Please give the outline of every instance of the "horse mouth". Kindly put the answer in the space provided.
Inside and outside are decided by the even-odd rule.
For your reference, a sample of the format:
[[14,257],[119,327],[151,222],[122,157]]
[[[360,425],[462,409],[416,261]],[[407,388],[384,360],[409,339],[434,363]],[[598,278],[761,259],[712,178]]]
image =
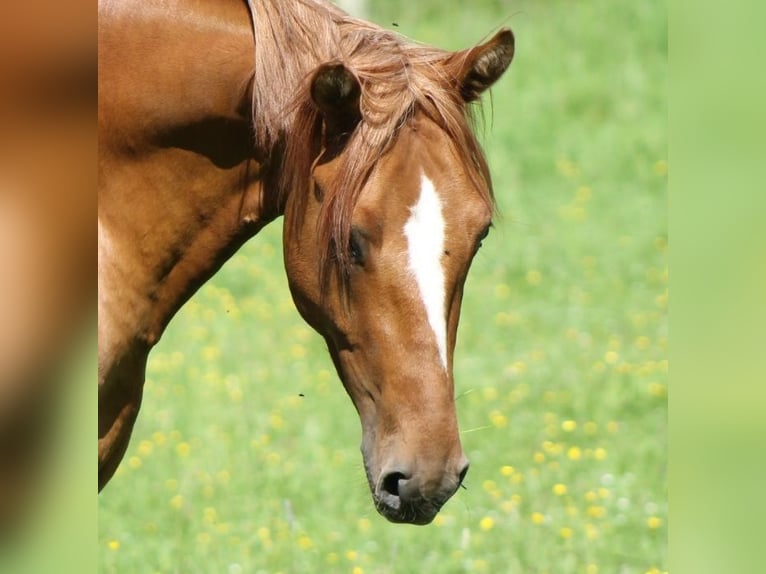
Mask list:
[[423,498],[409,501],[402,501],[398,499],[396,501],[388,500],[386,496],[377,496],[373,494],[376,509],[380,515],[393,523],[404,523],[416,525],[426,525],[431,523],[440,510],[441,506]]

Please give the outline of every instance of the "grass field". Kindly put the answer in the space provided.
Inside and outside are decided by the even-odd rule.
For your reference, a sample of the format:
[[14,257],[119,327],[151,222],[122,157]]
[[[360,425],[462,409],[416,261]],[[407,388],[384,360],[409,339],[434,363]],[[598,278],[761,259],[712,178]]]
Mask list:
[[463,444],[472,466],[465,485],[429,527],[391,525],[374,511],[361,464],[359,423],[320,339],[301,321],[290,300],[281,259],[281,222],[276,222],[243,248],[178,315],[150,359],[143,407],[129,452],[99,501],[100,572],[109,573],[453,573],[657,573],[667,570],[666,430],[668,281],[666,103],[667,20],[663,1],[471,1],[371,1],[369,18],[419,40],[455,49],[472,45],[502,23],[515,29],[517,58],[486,104],[485,141],[502,215],[474,263],[467,285],[455,359],[456,396]]

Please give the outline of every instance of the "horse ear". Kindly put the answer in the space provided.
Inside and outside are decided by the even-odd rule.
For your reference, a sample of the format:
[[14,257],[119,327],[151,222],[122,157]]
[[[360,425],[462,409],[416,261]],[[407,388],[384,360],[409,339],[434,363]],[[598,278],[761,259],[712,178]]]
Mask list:
[[487,89],[497,81],[509,66],[514,55],[514,36],[510,29],[503,28],[493,38],[486,43],[456,54],[452,60],[457,68],[455,75],[462,98],[466,102],[474,101]]
[[316,70],[311,80],[311,97],[324,119],[328,136],[334,138],[339,137],[352,131],[361,117],[359,106],[361,90],[358,80],[343,64],[335,62],[321,65]]

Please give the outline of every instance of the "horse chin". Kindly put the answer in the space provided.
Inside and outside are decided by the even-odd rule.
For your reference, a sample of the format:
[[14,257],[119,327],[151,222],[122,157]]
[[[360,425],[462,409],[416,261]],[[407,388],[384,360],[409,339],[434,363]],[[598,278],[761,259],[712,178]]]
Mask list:
[[378,513],[392,523],[403,523],[417,525],[426,525],[431,523],[441,508],[424,499],[410,502],[402,503],[398,506],[389,505],[382,497],[377,497],[373,494],[376,509]]
[[392,523],[401,523],[417,525],[426,525],[431,523],[439,512],[441,506],[424,498],[418,498],[408,501],[403,501],[398,498],[384,493],[378,494],[375,487],[375,482],[372,478],[372,474],[366,458],[364,466],[374,505],[378,513]]

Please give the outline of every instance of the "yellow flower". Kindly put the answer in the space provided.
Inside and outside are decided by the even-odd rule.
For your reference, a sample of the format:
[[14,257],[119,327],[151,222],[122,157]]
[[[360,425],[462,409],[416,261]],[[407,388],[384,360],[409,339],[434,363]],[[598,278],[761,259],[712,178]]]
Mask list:
[[514,467],[507,465],[505,465],[501,467],[500,471],[502,475],[508,477],[512,475],[514,471]]
[[[371,523],[369,519],[365,518],[360,518],[358,521],[358,529],[364,532],[368,531],[370,529]],[[443,520],[443,516],[437,516],[437,518],[441,518]]]
[[480,528],[485,531],[487,531],[491,530],[494,526],[494,520],[490,517],[486,517],[482,518],[479,524]]
[[563,496],[567,491],[567,486],[564,484],[559,483],[554,485],[553,490],[554,494],[558,496]]
[[358,557],[358,553],[354,550],[347,550],[345,554],[347,560],[351,561],[355,561]]
[[308,536],[304,535],[299,537],[297,542],[300,549],[305,550],[310,550],[313,546],[313,542]]
[[597,433],[598,427],[596,423],[592,421],[587,421],[589,422],[586,422],[583,428],[584,428],[584,432],[589,435],[593,435]]
[[575,162],[570,159],[566,157],[561,157],[556,160],[556,167],[557,171],[565,177],[570,178],[574,178],[580,174],[580,168]]
[[586,523],[585,527],[585,531],[586,537],[590,540],[595,540],[598,536],[598,530],[593,524],[587,523]]
[[648,385],[648,391],[651,396],[658,398],[663,398],[667,395],[667,391],[665,385],[655,382],[653,382]]
[[206,532],[202,532],[197,535],[197,542],[202,545],[207,544],[209,543],[211,539],[210,535]]
[[586,186],[579,186],[576,191],[576,200],[580,203],[584,203],[590,200],[592,196],[592,191],[590,187]]
[[545,456],[543,453],[539,452],[535,452],[533,456],[534,461],[537,463],[543,463],[545,460]]
[[320,369],[317,373],[317,379],[321,382],[326,382],[332,379],[332,374],[329,370],[325,369]]
[[179,494],[171,498],[170,503],[170,504],[174,509],[179,510],[182,508],[183,504],[183,497]]
[[280,462],[281,458],[280,454],[272,451],[267,454],[266,459],[267,463],[271,464],[272,465],[276,465]]
[[279,413],[272,413],[269,418],[269,423],[272,428],[277,429],[281,429],[284,425],[284,421]]
[[598,572],[598,567],[596,564],[592,563],[586,566],[586,574],[597,574]]
[[217,521],[217,510],[213,507],[206,507],[203,511],[203,521],[207,523],[213,523]]
[[362,568],[358,566],[354,566],[352,570],[352,574],[363,574],[363,572],[364,572]]
[[618,432],[619,428],[619,424],[615,421],[610,421],[607,425],[607,430],[610,434],[614,434]]
[[654,516],[650,516],[647,520],[647,526],[651,529],[657,529],[661,527],[663,522],[661,518]]
[[540,284],[542,279],[541,273],[536,270],[529,270],[526,275],[526,279],[529,284],[535,286]]
[[619,365],[618,365],[617,369],[620,374],[628,374],[634,371],[634,367],[632,364],[623,362]]
[[506,416],[499,411],[495,410],[490,413],[490,419],[493,425],[497,428],[504,428],[507,424],[507,420]]
[[129,460],[129,466],[134,469],[139,469],[142,465],[142,460],[137,456],[131,456]]
[[640,349],[643,350],[647,349],[650,346],[651,342],[649,338],[645,336],[639,336],[635,341],[635,346]]
[[531,515],[531,519],[533,523],[537,524],[541,524],[543,523],[545,518],[543,514],[539,512],[533,512]]
[[614,351],[608,351],[604,356],[604,361],[608,364],[616,364],[619,359],[619,354]]
[[577,424],[576,421],[572,420],[566,420],[561,423],[561,428],[566,432],[572,432],[577,428]]
[[205,346],[202,351],[202,356],[205,361],[209,361],[211,362],[217,360],[220,356],[220,349],[215,346]]
[[[500,326],[508,326],[514,324],[515,320],[512,314],[504,312],[500,312],[495,315],[495,323]],[[517,374],[512,372],[509,368],[506,368],[506,372],[512,375]]]
[[153,449],[153,442],[146,440],[142,440],[139,444],[138,450],[139,454],[143,456],[147,456],[151,454]]
[[607,458],[607,450],[601,447],[597,447],[594,451],[594,458],[597,460],[601,461]]
[[120,542],[117,540],[110,540],[108,543],[108,548],[113,551],[117,551],[120,547]]
[[571,528],[567,527],[562,527],[559,532],[560,536],[564,539],[568,539],[572,537],[573,532]]
[[187,457],[190,451],[190,445],[186,442],[182,442],[177,445],[176,446],[176,450],[177,454],[181,457]]
[[581,450],[578,446],[573,446],[568,449],[567,454],[568,458],[571,460],[579,460],[581,457]]
[[601,506],[589,506],[586,511],[588,515],[593,518],[603,518],[606,512],[605,507]]
[[513,374],[522,374],[526,372],[527,371],[527,367],[525,362],[521,361],[516,361],[511,365],[511,369],[513,372]]
[[552,456],[556,456],[560,455],[563,450],[563,445],[560,443],[556,443],[549,441],[544,441],[542,445],[543,449],[547,454]]

